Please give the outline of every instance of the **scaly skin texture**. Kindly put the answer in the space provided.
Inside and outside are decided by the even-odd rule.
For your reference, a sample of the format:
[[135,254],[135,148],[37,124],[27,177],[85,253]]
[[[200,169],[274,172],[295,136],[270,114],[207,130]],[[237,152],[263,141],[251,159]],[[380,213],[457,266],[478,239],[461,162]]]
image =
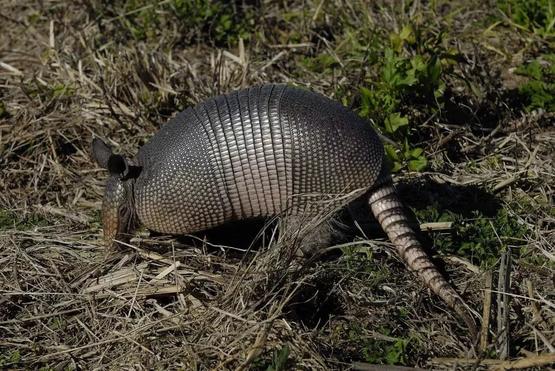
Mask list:
[[344,195],[354,198],[366,193],[372,210],[407,265],[438,295],[464,319],[473,335],[476,331],[473,320],[460,297],[441,275],[422,249],[409,225],[401,204],[395,194],[390,177],[383,165],[384,150],[379,138],[368,123],[338,103],[316,93],[283,85],[263,85],[209,99],[180,113],[166,124],[139,151],[131,166],[123,157],[112,154],[108,146],[98,140],[93,143],[93,151],[98,163],[109,169],[112,176],[107,183],[103,215],[105,234],[109,246],[115,237],[130,232],[136,218],[149,229],[164,233],[177,234],[193,233],[232,221],[256,217],[315,215],[326,209],[346,202]]
[[316,213],[322,206],[322,202],[359,189],[366,190],[377,180],[384,155],[383,146],[369,124],[338,103],[312,92],[282,85],[264,85],[212,98],[179,114],[169,122],[138,152],[137,161],[143,169],[135,185],[136,210],[139,218],[148,228],[165,233],[179,234],[190,233],[219,225],[229,221],[257,217],[268,217],[287,212],[291,214]]

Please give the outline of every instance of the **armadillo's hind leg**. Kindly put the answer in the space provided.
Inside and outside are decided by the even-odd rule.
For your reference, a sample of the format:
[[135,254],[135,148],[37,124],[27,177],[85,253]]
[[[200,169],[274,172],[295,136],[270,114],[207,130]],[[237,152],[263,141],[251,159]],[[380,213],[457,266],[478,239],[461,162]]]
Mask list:
[[462,299],[437,269],[422,248],[416,237],[415,233],[409,224],[404,208],[398,197],[389,177],[385,177],[379,186],[370,193],[369,204],[374,215],[390,239],[394,244],[399,255],[410,269],[416,273],[424,282],[429,287],[463,318],[472,336],[476,340],[477,331],[475,323],[466,305]]
[[284,218],[280,226],[280,233],[284,238],[288,239],[289,244],[296,247],[295,255],[309,258],[320,251],[330,246],[333,239],[334,231],[331,220],[322,221],[317,224],[312,221],[308,218],[301,216],[292,215]]

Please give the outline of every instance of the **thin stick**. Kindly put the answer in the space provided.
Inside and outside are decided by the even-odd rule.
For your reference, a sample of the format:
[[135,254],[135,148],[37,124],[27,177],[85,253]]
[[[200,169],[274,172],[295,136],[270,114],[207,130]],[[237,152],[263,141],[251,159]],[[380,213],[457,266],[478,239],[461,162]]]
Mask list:
[[352,366],[352,370],[363,371],[384,371],[388,370],[397,371],[421,371],[424,369],[401,366],[385,365],[379,365],[371,364],[360,362],[355,362]]
[[492,295],[491,291],[492,285],[492,271],[487,271],[485,277],[485,282],[484,297],[483,304],[484,302],[483,311],[483,318],[481,331],[480,348],[479,348],[482,353],[487,350],[488,342],[488,332],[490,319],[492,299]]
[[510,249],[502,255],[499,271],[497,303],[498,307],[497,323],[498,350],[500,359],[505,359],[509,357],[510,342],[509,311],[510,296],[505,294],[510,291],[510,282],[511,260]]
[[430,361],[434,364],[439,364],[468,365],[480,365],[491,366],[488,368],[495,370],[519,369],[544,366],[555,363],[555,353],[547,353],[529,357],[506,361],[493,359],[481,359],[447,358],[435,358]]
[[452,228],[453,222],[431,222],[429,223],[424,223],[420,224],[420,227],[421,231],[440,231],[451,230]]

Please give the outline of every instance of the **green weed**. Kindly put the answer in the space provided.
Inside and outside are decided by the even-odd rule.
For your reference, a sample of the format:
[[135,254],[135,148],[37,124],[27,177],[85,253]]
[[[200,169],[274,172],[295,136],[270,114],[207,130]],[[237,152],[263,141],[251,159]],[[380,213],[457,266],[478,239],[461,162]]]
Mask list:
[[366,287],[378,289],[381,285],[389,280],[391,276],[391,272],[386,264],[376,264],[373,258],[373,255],[371,250],[367,248],[361,248],[354,246],[347,246],[342,249],[345,259],[346,268],[351,271],[356,272],[358,279],[364,281]]
[[275,371],[284,371],[290,369],[289,360],[289,356],[290,352],[289,347],[286,343],[282,348],[277,350],[273,351],[271,360],[266,358],[261,357],[253,361],[252,367],[256,370]]
[[12,228],[17,222],[17,218],[15,214],[7,210],[1,209],[0,210],[0,230]]
[[31,229],[37,227],[47,226],[50,222],[40,215],[36,214],[29,214],[25,216],[18,215],[14,212],[4,209],[0,209],[0,230],[5,230],[14,228],[18,230],[26,230]]
[[239,38],[248,39],[253,31],[255,24],[254,12],[248,6],[240,6],[232,2],[209,0],[175,0],[163,2],[152,0],[127,0],[122,2],[116,2],[112,11],[118,14],[118,19],[132,39],[144,41],[158,41],[162,37],[168,34],[164,29],[173,29],[178,30],[177,41],[194,42],[205,42],[216,45],[225,46],[236,44]]
[[54,98],[59,98],[66,97],[70,96],[74,94],[75,90],[73,87],[68,84],[66,84],[58,83],[53,85],[50,89],[51,96]]
[[[372,364],[405,365],[407,362],[407,349],[411,339],[397,338],[392,338],[392,341],[369,338],[365,338],[363,329],[357,324],[353,324],[348,330],[349,339],[357,343],[364,361]],[[388,328],[381,328],[378,332],[383,335],[390,336],[391,332]]]
[[497,7],[505,14],[511,25],[515,26],[519,29],[529,31],[544,38],[555,36],[555,5],[552,0],[497,0]]
[[251,33],[254,29],[255,19],[252,9],[248,8],[237,9],[233,4],[219,1],[207,0],[197,0],[193,1],[183,0],[174,0],[174,6],[178,19],[184,20],[188,19],[192,26],[199,26],[204,29],[206,34],[211,38],[215,40],[216,44],[235,44],[239,38],[248,39]]
[[36,98],[43,102],[50,102],[56,100],[61,100],[65,99],[70,98],[75,95],[77,89],[70,83],[66,83],[56,82],[51,85],[44,85],[36,79],[31,79],[33,80],[26,81],[22,83],[22,88],[25,92],[25,93],[31,97]]
[[493,266],[499,257],[501,252],[505,251],[509,245],[514,246],[523,245],[523,238],[529,232],[526,226],[521,224],[504,209],[500,209],[494,217],[488,218],[478,211],[473,211],[474,217],[469,219],[450,211],[441,211],[437,205],[432,205],[426,209],[415,212],[422,220],[433,221],[448,221],[454,223],[454,230],[449,234],[433,234],[433,246],[442,252],[465,257],[474,264],[487,268]]
[[286,370],[286,367],[289,355],[289,348],[286,344],[279,350],[274,352],[273,354],[272,361],[271,365],[268,366],[266,370],[269,371],[281,371]]
[[4,102],[2,101],[0,101],[0,119],[6,118],[10,117],[10,115],[8,111]]
[[159,16],[157,12],[157,2],[136,0],[126,0],[122,9],[124,16],[119,18],[122,24],[131,34],[134,39],[141,40],[151,39],[156,36],[160,23]]
[[330,73],[332,69],[339,66],[339,64],[336,59],[332,56],[328,54],[320,54],[313,57],[305,57],[301,59],[301,63],[309,70],[318,73]]
[[547,54],[539,58],[519,67],[516,71],[516,73],[529,78],[527,82],[520,86],[518,90],[525,102],[526,109],[529,110],[541,108],[549,112],[555,112],[555,54]]
[[19,364],[21,360],[21,356],[20,351],[17,350],[13,351],[9,351],[5,353],[0,354],[0,367],[15,366]]

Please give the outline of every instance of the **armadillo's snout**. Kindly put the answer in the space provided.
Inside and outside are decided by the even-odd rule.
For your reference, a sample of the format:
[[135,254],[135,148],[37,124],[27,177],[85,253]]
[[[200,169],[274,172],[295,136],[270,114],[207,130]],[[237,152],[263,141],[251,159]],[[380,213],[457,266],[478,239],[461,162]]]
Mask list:
[[102,208],[102,220],[104,236],[104,241],[107,248],[116,247],[116,241],[122,241],[128,236],[131,231],[132,225],[132,213],[130,203],[126,186],[122,180],[116,176],[112,176],[107,180]]
[[118,216],[117,205],[112,204],[105,201],[103,202],[102,213],[102,222],[103,226],[104,242],[106,247],[112,247],[114,244],[114,240],[118,239]]

